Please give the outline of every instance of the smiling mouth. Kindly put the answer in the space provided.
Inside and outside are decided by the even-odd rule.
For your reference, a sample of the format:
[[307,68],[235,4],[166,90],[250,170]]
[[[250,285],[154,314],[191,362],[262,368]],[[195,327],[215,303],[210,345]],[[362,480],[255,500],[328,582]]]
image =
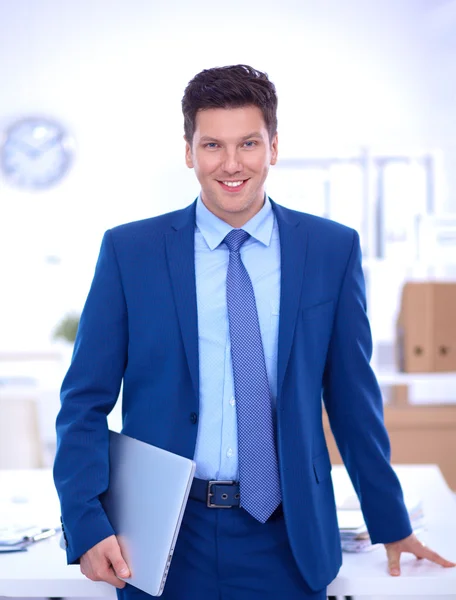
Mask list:
[[248,179],[244,180],[237,180],[233,181],[227,180],[221,181],[219,180],[218,182],[223,189],[230,192],[233,192],[241,190],[245,185],[248,180]]

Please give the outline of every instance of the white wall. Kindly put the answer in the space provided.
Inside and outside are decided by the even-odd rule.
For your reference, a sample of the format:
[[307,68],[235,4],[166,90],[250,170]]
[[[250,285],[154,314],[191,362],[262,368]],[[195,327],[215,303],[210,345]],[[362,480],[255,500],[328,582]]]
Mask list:
[[[211,1],[97,0],[0,0],[0,125],[2,129],[21,116],[40,113],[60,119],[74,134],[78,148],[73,168],[63,183],[51,191],[33,194],[12,189],[0,177],[0,349],[45,347],[53,324],[70,308],[80,309],[86,294],[103,231],[110,226],[185,206],[198,194],[197,182],[184,165],[180,101],[187,81],[202,68],[244,62],[267,71],[278,88],[281,155],[286,157],[368,147],[411,149],[443,148],[450,166],[456,155],[453,97],[456,78],[447,75],[455,70],[452,59],[454,44],[447,3],[418,0],[330,0],[232,1],[223,5]],[[456,209],[456,177],[448,177],[445,207]],[[61,257],[61,265],[48,265],[44,258],[51,253]]]

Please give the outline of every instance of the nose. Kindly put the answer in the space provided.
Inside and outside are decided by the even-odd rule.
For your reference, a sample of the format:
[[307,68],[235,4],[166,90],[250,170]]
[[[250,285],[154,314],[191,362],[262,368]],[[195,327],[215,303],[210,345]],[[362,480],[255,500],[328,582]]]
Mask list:
[[222,166],[223,170],[228,174],[232,175],[238,173],[242,170],[242,166],[237,149],[226,149]]

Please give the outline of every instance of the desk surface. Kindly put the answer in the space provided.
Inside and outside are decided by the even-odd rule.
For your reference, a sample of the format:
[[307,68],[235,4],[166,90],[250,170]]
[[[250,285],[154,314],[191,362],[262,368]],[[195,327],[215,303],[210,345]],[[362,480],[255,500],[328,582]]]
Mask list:
[[[64,551],[59,546],[59,535],[36,544],[26,552],[6,554],[0,554],[0,596],[25,597],[115,597],[114,589],[106,584],[88,581],[80,572],[78,566],[66,566]],[[412,556],[403,556],[401,577],[392,578],[386,572],[386,555],[383,547],[379,546],[374,551],[358,554],[343,554],[343,564],[338,576],[329,586],[328,595],[390,595],[429,596],[456,595],[456,568],[445,569],[424,561],[418,561]],[[403,465],[394,467],[405,491],[410,491],[422,498],[427,526],[427,530],[421,537],[425,543],[450,560],[456,561],[456,498],[447,486],[438,468],[433,465]],[[14,510],[22,510],[39,515],[42,526],[53,526],[58,521],[59,509],[50,470],[18,471],[0,471],[0,506],[5,506],[6,501],[14,499]],[[333,478],[337,499],[342,499],[354,492],[344,467],[333,466]]]

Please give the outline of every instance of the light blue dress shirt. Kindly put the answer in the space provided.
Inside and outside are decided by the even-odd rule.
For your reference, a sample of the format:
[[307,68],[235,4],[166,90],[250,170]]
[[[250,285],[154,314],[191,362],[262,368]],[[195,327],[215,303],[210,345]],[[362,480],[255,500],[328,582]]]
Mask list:
[[[226,277],[230,252],[222,240],[233,228],[207,209],[200,197],[196,207],[195,258],[199,345],[200,406],[198,432],[195,455],[196,466],[196,477],[207,480],[238,480],[238,454],[236,410],[226,296]],[[265,195],[265,203],[261,210],[241,228],[252,236],[241,247],[241,257],[252,281],[256,300],[273,406],[276,402],[277,388],[277,357],[280,290],[280,248],[278,227],[269,199]]]

